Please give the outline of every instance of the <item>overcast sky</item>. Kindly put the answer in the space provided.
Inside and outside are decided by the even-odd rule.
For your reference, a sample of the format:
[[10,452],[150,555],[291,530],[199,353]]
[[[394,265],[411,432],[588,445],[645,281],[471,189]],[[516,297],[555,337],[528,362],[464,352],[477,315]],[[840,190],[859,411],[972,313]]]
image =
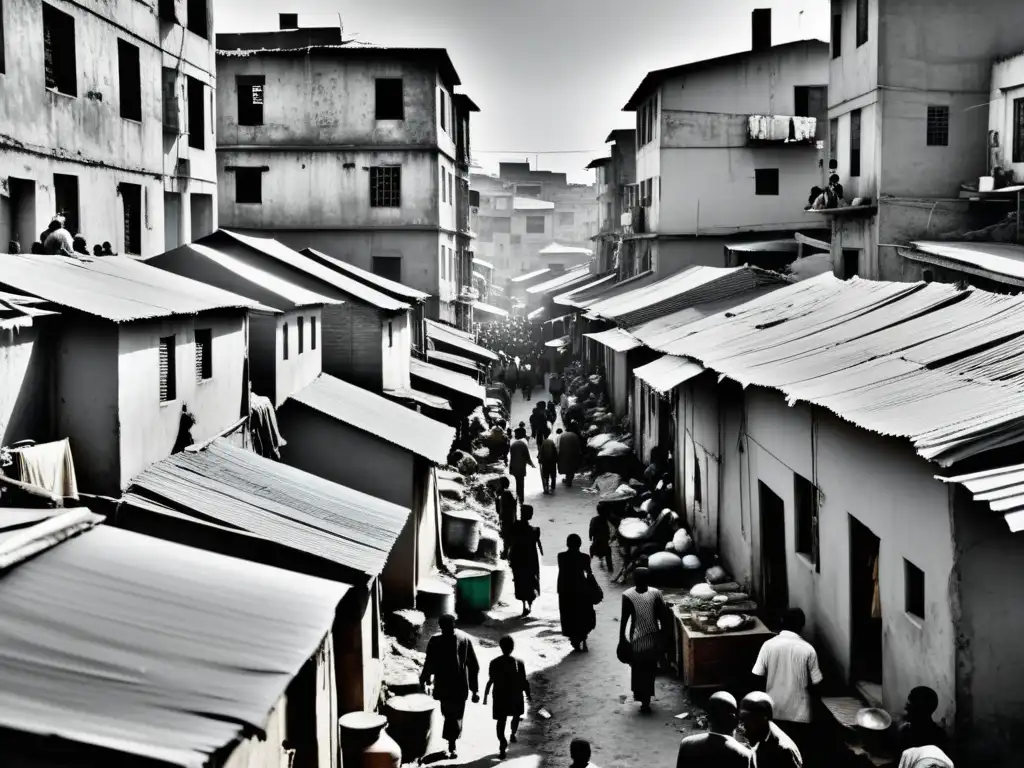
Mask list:
[[591,182],[593,173],[582,169],[593,158],[608,155],[603,140],[613,128],[633,127],[633,114],[620,111],[647,71],[750,49],[750,12],[755,8],[773,8],[773,43],[810,38],[827,39],[829,4],[823,0],[497,0],[309,0],[287,3],[281,0],[214,0],[216,32],[274,30],[279,11],[299,12],[301,26],[334,26],[340,18],[346,36],[381,45],[446,48],[463,83],[462,88],[482,109],[471,122],[473,159],[488,172],[496,172],[498,160],[528,160],[540,169],[567,172],[571,181]]

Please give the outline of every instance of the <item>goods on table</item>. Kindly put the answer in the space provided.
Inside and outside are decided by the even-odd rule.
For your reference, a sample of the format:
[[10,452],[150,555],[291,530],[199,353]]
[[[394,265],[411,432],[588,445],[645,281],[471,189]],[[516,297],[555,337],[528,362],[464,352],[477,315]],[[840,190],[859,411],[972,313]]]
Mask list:
[[648,563],[652,584],[669,584],[677,582],[682,576],[683,569],[681,559],[673,552],[659,552],[649,556]]
[[709,584],[701,583],[693,586],[690,591],[690,596],[698,598],[711,598],[715,596],[715,592]]

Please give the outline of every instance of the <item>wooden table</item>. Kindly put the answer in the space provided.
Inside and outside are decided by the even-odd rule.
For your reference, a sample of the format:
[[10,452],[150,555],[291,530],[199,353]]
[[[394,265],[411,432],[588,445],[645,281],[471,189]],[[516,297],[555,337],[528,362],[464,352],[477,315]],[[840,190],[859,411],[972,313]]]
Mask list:
[[737,681],[741,681],[750,674],[762,644],[774,635],[760,620],[755,618],[755,626],[750,629],[719,634],[707,634],[693,629],[677,618],[677,630],[680,636],[681,673],[685,686],[693,688],[723,688]]

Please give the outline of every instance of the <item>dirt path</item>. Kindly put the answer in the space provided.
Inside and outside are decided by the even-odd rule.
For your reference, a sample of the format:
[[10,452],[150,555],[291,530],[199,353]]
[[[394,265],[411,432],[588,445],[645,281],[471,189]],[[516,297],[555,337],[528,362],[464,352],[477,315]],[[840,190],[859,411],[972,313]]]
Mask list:
[[[597,626],[589,641],[590,653],[572,653],[568,640],[561,637],[556,592],[556,554],[564,549],[567,535],[576,532],[587,542],[588,523],[595,510],[595,497],[581,491],[587,480],[570,489],[559,483],[554,497],[543,496],[539,473],[531,469],[526,482],[527,503],[534,504],[536,524],[541,527],[543,547],[541,594],[530,617],[521,618],[521,604],[514,599],[511,577],[506,580],[505,596],[484,624],[459,626],[476,640],[482,671],[480,683],[482,695],[488,662],[498,653],[497,640],[510,633],[516,641],[516,654],[525,661],[535,696],[520,730],[519,743],[511,746],[506,764],[521,766],[568,766],[568,745],[573,737],[587,738],[594,746],[593,763],[604,768],[643,765],[672,767],[680,737],[696,728],[697,707],[689,703],[681,682],[671,676],[659,676],[652,715],[641,715],[630,693],[628,668],[618,662],[615,654],[622,587],[608,583],[611,576],[598,566],[595,571],[606,597],[597,607]],[[497,765],[497,743],[489,706],[469,704],[458,759],[439,764],[480,767]],[[524,402],[518,394],[513,402],[512,422],[526,421],[535,402]],[[553,716],[545,721],[536,714],[542,706]],[[678,721],[674,716],[689,711],[689,717]]]

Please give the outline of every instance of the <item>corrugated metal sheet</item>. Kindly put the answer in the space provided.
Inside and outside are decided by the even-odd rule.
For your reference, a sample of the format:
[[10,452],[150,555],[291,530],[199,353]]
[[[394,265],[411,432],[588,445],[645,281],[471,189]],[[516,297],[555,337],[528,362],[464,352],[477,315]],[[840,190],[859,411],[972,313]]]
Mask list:
[[558,275],[542,283],[528,287],[526,292],[532,295],[549,293],[558,290],[563,290],[578,283],[582,283],[592,277],[589,265],[572,269]]
[[997,295],[975,290],[959,291],[952,285],[869,282],[864,280],[839,281],[831,275],[823,275],[773,292],[721,314],[710,316],[683,327],[674,340],[660,344],[662,352],[689,357],[744,385],[754,384],[784,391],[790,402],[804,401],[817,404],[872,432],[911,439],[920,456],[946,466],[976,453],[1024,441],[1024,297]]
[[[230,445],[220,438],[199,452],[181,452],[153,465],[134,479],[128,489],[128,503],[132,494],[148,498],[196,517],[228,525],[375,577],[380,573],[410,514],[410,510]],[[385,401],[409,414],[408,410]]]
[[547,256],[554,255],[593,255],[593,250],[582,247],[566,246],[553,241],[552,243],[539,251],[539,255],[543,255]]
[[[1024,280],[1024,246],[1007,243],[960,242],[941,242],[917,241],[912,243],[915,249],[923,253],[939,257],[956,265],[976,268],[994,276],[1001,276]],[[908,255],[914,259],[915,253],[909,250]]]
[[540,307],[527,314],[527,319],[532,321],[539,319],[544,315],[546,311],[546,307]]
[[410,373],[413,378],[417,377],[434,383],[462,396],[466,396],[483,401],[485,397],[485,388],[477,383],[475,378],[455,372],[439,366],[413,358],[410,362]]
[[789,239],[782,239],[763,241],[736,243],[730,243],[725,246],[728,250],[739,252],[756,252],[761,253],[768,252],[797,253],[799,244],[796,239]]
[[486,363],[499,359],[496,354],[470,340],[473,336],[428,319],[426,325],[428,340],[454,348],[458,353],[466,355],[475,360],[480,360]]
[[6,254],[0,262],[0,285],[44,299],[57,305],[116,322],[124,322],[230,308],[259,309],[260,305],[252,300],[161,270],[138,261],[121,257],[105,257],[87,261],[58,256]]
[[62,543],[5,573],[0,583],[0,658],[0,727],[95,746],[167,764],[195,768],[207,765],[216,751],[266,726],[269,714],[305,661],[316,651],[333,622],[337,604],[348,588],[343,584],[236,559],[102,525]]
[[387,397],[396,400],[406,401],[437,410],[444,411],[451,411],[451,404],[444,398],[427,393],[411,387],[409,388],[387,389],[382,392]]
[[565,306],[583,306],[582,302],[591,294],[592,288],[594,294],[600,286],[605,286],[617,277],[616,273],[612,273],[599,278],[598,279],[579,286],[567,292],[557,295],[553,299],[553,303]]
[[510,282],[515,283],[519,283],[537,279],[551,271],[549,268],[544,268],[512,278]]
[[687,359],[670,355],[666,355],[650,363],[639,367],[634,370],[635,376],[645,382],[660,394],[667,394],[684,382],[702,373],[706,369],[699,364]]
[[[396,404],[371,392],[325,374],[322,374],[309,385],[292,395],[291,399],[387,441],[440,465],[445,465],[455,434],[455,429]],[[435,401],[440,400],[443,405],[430,403],[431,407],[442,407],[448,404],[441,398],[431,398]],[[410,393],[397,393],[402,396]]]
[[988,470],[949,478],[937,476],[942,482],[961,484],[971,493],[975,501],[987,504],[992,511],[1003,515],[1012,533],[1017,533],[1024,530],[1024,464],[996,468]]
[[570,342],[570,337],[567,335],[560,337],[546,342],[544,346],[547,347],[558,348],[567,346]]
[[306,248],[301,250],[302,254],[313,258],[324,265],[374,288],[394,298],[414,303],[423,302],[430,298],[430,294],[418,290],[401,283],[385,278],[314,249]]
[[477,301],[473,303],[474,310],[499,317],[503,318],[507,318],[509,314],[506,310],[500,308],[480,301]]
[[428,361],[433,361],[437,363],[443,363],[457,368],[474,377],[480,373],[480,366],[474,361],[461,356],[432,349],[428,349],[426,353]]
[[613,328],[600,332],[583,334],[587,337],[617,352],[626,352],[639,347],[643,346],[642,342],[625,331],[619,328]]
[[[329,268],[305,255],[291,249],[273,238],[259,237],[222,229],[221,233],[261,253],[318,279],[331,286],[348,294],[354,298],[386,311],[399,313],[412,309],[409,304],[391,297],[355,279]],[[216,238],[216,232],[211,238]]]

